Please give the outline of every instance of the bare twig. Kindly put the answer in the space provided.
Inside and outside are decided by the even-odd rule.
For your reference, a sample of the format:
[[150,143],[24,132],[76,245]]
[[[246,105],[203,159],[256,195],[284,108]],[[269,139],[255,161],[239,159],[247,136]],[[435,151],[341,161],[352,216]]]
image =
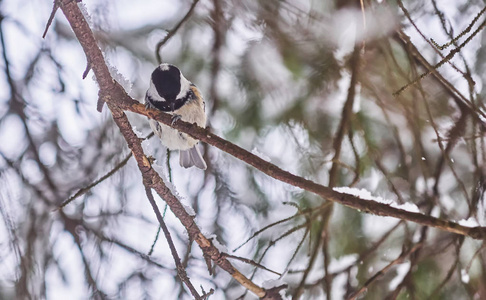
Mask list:
[[160,231],[161,231],[161,227],[159,226],[157,230],[156,237],[155,235],[154,241],[151,246],[150,251],[149,249],[148,255],[151,256],[155,248],[156,243],[159,237]]
[[42,36],[42,38],[45,38],[46,34],[47,34],[48,30],[51,25],[57,11],[60,5],[59,4],[59,0],[54,0],[53,7],[53,8],[50,15],[46,25],[45,30]]
[[79,190],[72,196],[59,205],[55,210],[58,210],[63,208],[77,198],[83,195],[92,189],[92,188],[105,180],[110,177],[123,167],[128,161],[131,157],[133,153],[129,153],[126,157],[111,170],[106,174],[99,179],[88,185],[84,187]]
[[282,275],[281,273],[274,271],[252,260],[245,258],[228,254],[226,253],[222,253],[223,256],[234,259],[239,260],[248,264],[252,265],[256,267],[267,271],[280,276]]
[[157,218],[160,225],[164,233],[176,266],[177,272],[179,277],[186,285],[189,289],[192,295],[195,299],[200,300],[201,298],[197,291],[192,284],[186,272],[184,267],[182,266],[180,258],[173,242],[169,231],[155,201],[150,188],[146,185],[145,189],[147,197]]
[[[434,72],[443,65],[448,62],[466,45],[486,26],[486,21],[483,21],[475,31],[462,43],[452,50],[440,61],[436,64],[430,69],[420,75],[408,83],[398,90],[393,93],[394,96],[398,96],[405,90],[411,86],[417,83],[427,76]],[[399,5],[402,3],[398,0]]]
[[179,29],[182,25],[184,23],[188,20],[192,13],[199,0],[194,0],[190,8],[186,14],[172,29],[168,30],[167,35],[162,40],[157,43],[156,48],[155,54],[157,59],[158,64],[162,63],[162,58],[160,54],[161,49],[168,41]]
[[375,274],[375,275],[368,279],[362,287],[347,299],[349,300],[353,300],[357,299],[359,295],[366,291],[369,286],[376,280],[382,276],[387,272],[395,265],[403,263],[406,257],[412,254],[416,251],[421,248],[422,244],[417,244],[412,248],[407,251],[403,251],[401,255]]
[[251,236],[241,244],[233,250],[233,252],[237,251],[239,249],[249,242],[252,239],[264,231],[272,227],[290,220],[296,217],[296,215],[294,215],[287,218],[279,220],[268,225],[257,231]]
[[[476,16],[472,21],[467,27],[465,30],[464,30],[457,36],[450,41],[441,45],[439,45],[432,37],[430,40],[433,44],[436,47],[441,50],[443,50],[456,42],[462,37],[470,31],[474,25],[478,20],[482,14],[486,11],[486,7],[484,7]],[[434,0],[433,3],[436,9],[436,5]]]

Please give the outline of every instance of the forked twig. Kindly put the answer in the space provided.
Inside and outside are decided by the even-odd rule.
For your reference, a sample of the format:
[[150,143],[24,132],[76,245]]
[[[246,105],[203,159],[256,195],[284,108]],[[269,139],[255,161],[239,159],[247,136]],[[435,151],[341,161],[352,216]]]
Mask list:
[[97,185],[110,177],[123,167],[128,161],[131,157],[132,155],[131,151],[124,159],[111,170],[99,179],[88,185],[80,189],[72,196],[68,199],[63,202],[56,208],[53,210],[55,211],[59,210],[63,208],[70,203],[79,197],[90,191],[93,187]]
[[162,40],[157,43],[156,48],[155,54],[157,59],[158,64],[162,63],[162,58],[160,54],[161,49],[170,38],[172,38],[182,25],[184,23],[188,20],[192,13],[199,0],[194,0],[190,8],[186,14],[179,22],[179,23],[175,25],[172,29],[168,30],[167,35]]

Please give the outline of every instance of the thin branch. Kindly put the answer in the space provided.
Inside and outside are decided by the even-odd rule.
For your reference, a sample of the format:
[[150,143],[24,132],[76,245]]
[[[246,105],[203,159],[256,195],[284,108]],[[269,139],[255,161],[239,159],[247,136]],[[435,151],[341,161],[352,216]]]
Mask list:
[[92,228],[91,228],[85,224],[83,224],[83,228],[93,234],[100,240],[108,243],[113,244],[128,252],[137,256],[141,259],[147,262],[152,265],[165,270],[165,271],[170,270],[170,268],[159,263],[151,259],[148,255],[137,250],[125,244],[119,240],[112,238],[110,238],[104,235],[98,231]]
[[[309,235],[311,226],[310,225],[310,221],[308,221],[305,232],[304,233],[293,253],[291,257],[288,261],[286,266],[280,278],[289,270],[290,266],[295,258],[297,257],[297,254],[300,249],[304,243],[306,239],[307,236]],[[309,240],[310,242],[310,237]]]
[[168,31],[166,36],[162,40],[157,43],[156,48],[155,54],[157,59],[158,64],[162,63],[162,58],[160,54],[160,51],[163,46],[167,43],[170,38],[172,38],[182,25],[184,23],[188,20],[192,13],[199,0],[194,0],[190,8],[184,17],[180,20],[178,24],[176,24],[173,28]]
[[46,25],[45,30],[42,36],[42,38],[45,38],[46,34],[47,34],[48,30],[51,25],[57,11],[60,5],[59,2],[59,0],[54,0],[53,7],[53,8],[50,15]]
[[[306,280],[311,270],[311,266],[313,265],[317,258],[319,252],[318,250],[320,245],[322,240],[324,239],[318,239],[315,243],[309,258],[308,267],[306,267],[303,273],[303,275],[300,281],[293,294],[292,299],[294,300],[300,299],[302,295],[305,283]],[[322,231],[324,225],[322,221],[318,223],[317,231],[321,233],[325,231]]]
[[287,218],[279,220],[268,225],[257,231],[251,236],[241,244],[232,251],[235,252],[246,244],[255,237],[264,231],[272,227],[290,220],[296,217],[298,215],[294,215]]
[[79,190],[72,196],[59,205],[54,211],[64,208],[67,205],[79,197],[90,191],[93,187],[97,185],[110,177],[123,167],[128,161],[131,157],[133,153],[129,153],[126,157],[111,170],[106,174],[99,179],[95,181],[87,186],[82,188]]
[[[290,173],[281,169],[275,165],[228,141],[223,139],[207,130],[190,123],[179,120],[172,122],[172,116],[161,111],[152,109],[146,109],[144,105],[132,99],[130,105],[128,100],[118,103],[122,109],[141,114],[170,126],[199,140],[207,143],[245,162],[271,177],[283,182],[316,194],[327,200],[339,203],[354,209],[364,212],[381,216],[388,216],[409,221],[426,226],[434,227],[449,232],[471,237],[475,239],[486,239],[486,227],[469,227],[463,226],[455,222],[444,220],[420,213],[407,211],[382,203],[371,200],[362,199],[356,196],[337,192],[330,188],[316,183],[312,181]],[[418,200],[413,202],[418,204]]]
[[[433,44],[436,47],[441,50],[443,50],[451,45],[455,43],[462,37],[470,31],[474,25],[478,20],[482,14],[486,11],[486,7],[484,7],[476,16],[466,29],[461,32],[458,36],[452,39],[448,42],[442,45],[438,45],[432,37],[430,40]],[[436,9],[436,5],[434,0],[433,3]]]
[[234,259],[239,260],[248,264],[252,265],[256,267],[267,271],[277,275],[279,276],[283,275],[281,273],[274,271],[252,260],[245,258],[228,254],[226,253],[222,253],[223,256]]
[[362,287],[347,299],[349,300],[353,300],[357,299],[359,295],[366,291],[369,286],[376,280],[382,276],[387,272],[395,265],[403,263],[406,257],[412,254],[416,251],[421,248],[422,244],[418,244],[414,246],[414,247],[407,251],[403,251],[401,255],[375,274],[375,275],[368,279]]
[[[329,172],[329,187],[334,187],[338,184],[339,174],[338,175],[340,157],[344,139],[350,127],[350,123],[353,115],[353,109],[358,81],[361,53],[360,55],[361,49],[357,46],[355,46],[350,59],[351,71],[351,76],[346,101],[342,109],[341,118],[333,143],[334,154],[333,159],[333,163]],[[323,232],[321,236],[323,240],[322,246],[324,270],[323,290],[325,291],[328,300],[332,300],[332,278],[329,274],[329,269],[330,257],[328,249],[329,243],[328,225],[330,221],[333,209],[332,205],[328,209],[323,211],[321,215],[322,219],[325,223],[323,227]],[[303,277],[300,286],[303,287],[305,283],[305,277]],[[312,264],[307,267],[312,269]]]
[[483,21],[479,27],[462,43],[458,46],[449,52],[449,54],[431,68],[414,79],[398,90],[393,93],[394,96],[398,96],[405,90],[411,86],[417,83],[427,76],[434,72],[443,65],[448,62],[465,46],[486,26],[486,21]]
[[170,249],[172,255],[174,260],[179,278],[184,282],[189,289],[191,293],[195,299],[200,300],[201,298],[197,291],[192,284],[188,276],[184,267],[182,266],[180,258],[173,242],[169,231],[155,201],[150,188],[145,184],[145,192],[154,212],[163,231]]
[[161,229],[160,225],[157,230],[157,232],[153,243],[152,244],[150,249],[147,255],[151,256],[152,255],[155,248],[155,245],[158,240]]

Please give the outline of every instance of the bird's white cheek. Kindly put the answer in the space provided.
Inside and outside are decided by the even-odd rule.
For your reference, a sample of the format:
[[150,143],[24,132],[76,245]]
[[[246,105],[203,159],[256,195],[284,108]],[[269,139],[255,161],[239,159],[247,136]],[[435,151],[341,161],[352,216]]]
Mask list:
[[150,96],[153,101],[158,102],[165,102],[166,100],[159,95],[153,83],[151,82],[150,86],[147,92],[147,95]]

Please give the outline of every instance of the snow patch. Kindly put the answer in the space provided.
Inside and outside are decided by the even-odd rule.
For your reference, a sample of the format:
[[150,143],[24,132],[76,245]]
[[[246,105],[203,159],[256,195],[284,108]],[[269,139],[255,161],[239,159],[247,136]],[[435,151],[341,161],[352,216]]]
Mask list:
[[471,217],[466,220],[466,219],[459,220],[458,223],[460,225],[467,227],[475,227],[479,226],[479,225],[477,221],[474,217]]
[[461,269],[461,280],[462,282],[467,284],[468,283],[469,283],[470,278],[468,273],[465,269]]
[[106,58],[104,59],[108,62],[105,64],[107,64],[110,74],[123,88],[128,95],[131,92],[133,84],[124,76],[120,73],[116,67],[111,65],[107,59]]
[[85,4],[82,2],[78,2],[77,4],[85,19],[89,26],[89,27],[93,28],[92,20],[90,15],[89,14]]
[[[141,144],[144,154],[149,155],[151,155],[156,152],[155,151],[154,143],[153,143],[148,139],[144,139]],[[159,167],[162,167],[158,165],[153,167],[155,168],[156,167],[161,168]],[[158,170],[155,171],[159,172]]]
[[389,286],[389,290],[391,291],[395,290],[398,286],[403,280],[405,276],[408,272],[410,269],[411,264],[410,261],[409,261],[402,264],[398,265],[396,270],[397,274],[395,278],[390,281]]
[[206,239],[211,240],[212,244],[217,248],[219,252],[224,253],[229,253],[229,252],[228,248],[224,245],[223,245],[217,240],[217,236],[214,234],[202,233],[208,238]]
[[399,209],[406,210],[406,211],[419,213],[420,211],[416,205],[412,203],[407,202],[403,204],[398,204],[393,202],[389,204],[391,205],[391,206]]
[[136,126],[133,126],[132,129],[134,133],[135,133],[138,138],[142,138],[144,137],[143,133],[136,128]]
[[283,285],[287,285],[288,284],[284,281],[280,279],[276,279],[278,280],[267,280],[262,283],[262,287],[267,290],[270,289],[278,287]]
[[341,271],[355,264],[356,264],[357,260],[360,256],[357,254],[350,254],[340,257],[341,258],[331,260],[331,261],[328,268],[329,272],[333,273]]
[[336,187],[332,189],[337,192],[356,196],[364,200],[373,201],[385,204],[395,208],[411,212],[419,213],[420,211],[415,204],[411,203],[398,204],[392,200],[388,200],[381,197],[372,196],[372,194],[368,190],[355,188],[345,187]]
[[191,206],[183,204],[182,204],[187,214],[189,214],[189,215],[194,217],[195,215],[196,217],[196,214],[194,210]]
[[432,210],[430,214],[431,214],[432,217],[439,218],[441,210],[439,206],[436,205]]

